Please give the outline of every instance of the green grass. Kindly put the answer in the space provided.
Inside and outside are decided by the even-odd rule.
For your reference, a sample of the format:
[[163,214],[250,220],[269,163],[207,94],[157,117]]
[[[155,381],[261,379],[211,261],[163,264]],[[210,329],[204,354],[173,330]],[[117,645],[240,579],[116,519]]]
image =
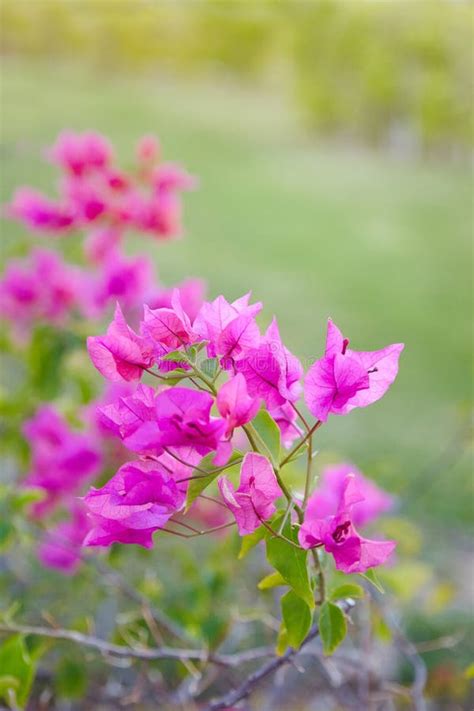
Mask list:
[[[160,135],[166,157],[180,160],[201,179],[200,191],[186,197],[186,238],[180,242],[159,246],[140,238],[132,248],[155,255],[161,279],[168,284],[194,273],[209,281],[209,294],[235,297],[250,289],[265,303],[267,319],[277,313],[285,343],[306,362],[322,353],[327,315],[333,316],[357,349],[377,348],[398,340],[406,343],[399,378],[388,396],[368,409],[356,411],[345,418],[333,418],[318,436],[318,448],[347,457],[401,495],[405,508],[422,516],[464,526],[472,511],[465,429],[471,394],[470,358],[472,186],[467,172],[442,165],[416,165],[353,150],[322,147],[305,135],[287,107],[272,97],[247,92],[240,87],[178,82],[158,77],[136,80],[129,77],[87,75],[77,68],[8,62],[4,70],[2,93],[2,198],[5,202],[16,185],[27,183],[49,189],[54,172],[41,161],[40,150],[63,128],[104,130],[117,144],[125,161],[130,157],[137,137],[150,130]],[[3,229],[9,254],[23,233],[19,227],[8,223]]]

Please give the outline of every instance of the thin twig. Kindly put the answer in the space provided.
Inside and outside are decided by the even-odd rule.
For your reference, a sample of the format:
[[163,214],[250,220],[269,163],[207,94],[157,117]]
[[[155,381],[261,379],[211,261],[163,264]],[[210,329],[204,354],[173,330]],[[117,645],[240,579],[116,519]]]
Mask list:
[[[241,700],[248,698],[256,686],[283,666],[292,662],[302,649],[319,636],[319,627],[314,625],[298,650],[290,648],[284,655],[275,658],[265,664],[248,676],[240,686],[234,690],[211,702],[203,711],[223,711],[228,708],[232,707]],[[345,600],[338,603],[342,610],[347,613],[354,605],[353,601]]]
[[206,650],[179,649],[166,646],[156,647],[135,647],[113,644],[94,636],[84,634],[75,630],[49,628],[40,626],[24,625],[10,624],[0,624],[0,633],[17,633],[27,635],[33,635],[53,639],[69,641],[90,648],[95,649],[103,654],[124,658],[131,658],[143,660],[162,660],[166,659],[179,661],[188,660],[194,660],[206,663],[207,662],[226,667],[236,667],[244,663],[273,655],[275,651],[270,647],[264,647],[247,650],[241,653],[227,654],[210,653]]
[[284,466],[299,450],[305,443],[310,436],[323,424],[322,421],[318,420],[303,437],[293,448],[288,454],[280,463],[280,468]]

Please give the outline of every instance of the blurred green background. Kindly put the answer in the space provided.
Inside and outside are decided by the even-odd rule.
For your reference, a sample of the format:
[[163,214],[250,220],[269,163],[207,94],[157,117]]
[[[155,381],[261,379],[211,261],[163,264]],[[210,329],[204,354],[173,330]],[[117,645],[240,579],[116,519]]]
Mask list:
[[[276,313],[286,345],[302,359],[305,367],[323,352],[327,316],[331,316],[358,349],[375,349],[400,340],[406,343],[398,380],[383,401],[343,418],[333,417],[316,437],[322,460],[330,453],[350,460],[400,498],[400,508],[423,533],[422,559],[435,565],[440,581],[456,581],[456,594],[448,584],[440,608],[454,599],[454,621],[438,629],[429,614],[417,632],[422,639],[464,626],[469,608],[473,500],[471,467],[472,345],[472,4],[465,2],[332,2],[141,2],[137,0],[42,1],[2,0],[1,202],[6,202],[16,187],[26,183],[50,192],[57,173],[45,163],[43,150],[63,128],[104,131],[118,147],[123,164],[131,163],[134,143],[144,132],[159,135],[166,158],[178,159],[201,180],[199,191],[185,197],[185,239],[164,246],[143,238],[128,239],[130,250],[154,256],[160,279],[170,285],[192,274],[207,279],[210,298],[222,293],[233,299],[248,290],[264,302],[267,322]],[[33,241],[18,224],[3,223],[3,261],[27,250]],[[417,547],[417,530],[407,527],[403,545]],[[410,578],[406,564],[399,576]]]

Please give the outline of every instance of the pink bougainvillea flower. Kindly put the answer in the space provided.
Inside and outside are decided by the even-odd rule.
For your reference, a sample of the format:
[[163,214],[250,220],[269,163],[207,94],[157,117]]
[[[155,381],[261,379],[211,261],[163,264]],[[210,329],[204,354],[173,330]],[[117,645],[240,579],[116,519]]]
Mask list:
[[71,205],[75,215],[75,222],[77,227],[83,227],[103,216],[105,217],[107,212],[109,196],[107,187],[104,183],[102,178],[99,180],[83,179],[72,176],[68,176],[62,180],[61,187],[61,192],[68,205]]
[[204,281],[196,278],[189,278],[178,284],[173,288],[155,288],[150,294],[145,297],[145,301],[151,309],[168,308],[172,308],[172,298],[175,290],[179,291],[179,297],[182,308],[192,323],[195,319],[203,303],[206,286]]
[[380,399],[394,381],[398,372],[398,361],[405,344],[393,344],[381,350],[369,352],[358,352],[348,348],[349,341],[345,339],[339,329],[329,319],[328,326],[325,356],[314,363],[307,373],[305,381],[305,401],[310,412],[321,421],[326,421],[329,414],[345,414],[357,407],[364,407]]
[[12,217],[19,220],[32,230],[53,233],[64,233],[73,227],[76,219],[76,212],[70,205],[55,202],[45,196],[39,192],[28,187],[22,187],[17,190],[14,195],[12,201],[7,207],[7,214]]
[[[230,304],[223,296],[219,296],[212,302],[204,302],[193,324],[193,328],[200,338],[209,342],[208,353],[210,357],[214,357],[219,353],[225,352],[229,359],[236,356],[245,347],[257,345],[259,334],[256,324],[251,325],[255,317],[262,309],[262,303],[249,304],[250,292]],[[237,324],[232,325],[238,318],[239,320]]]
[[319,485],[308,501],[306,514],[309,518],[314,517],[320,518],[336,514],[338,506],[342,496],[346,478],[349,474],[353,475],[355,484],[361,497],[360,501],[353,505],[351,519],[355,526],[363,526],[374,520],[381,514],[391,509],[394,505],[394,498],[377,486],[374,482],[367,478],[353,465],[347,463],[343,463],[338,465],[326,467],[321,473]]
[[153,169],[151,177],[151,182],[153,186],[159,193],[171,191],[181,191],[192,190],[197,187],[197,181],[195,177],[191,175],[180,166],[174,163],[163,163]]
[[42,540],[38,549],[38,557],[45,567],[56,569],[66,575],[73,575],[77,570],[82,560],[81,555],[82,543],[90,527],[83,504],[75,503],[71,511],[69,520],[62,521],[47,531]]
[[105,227],[96,229],[89,234],[84,243],[84,252],[87,259],[94,264],[101,264],[107,261],[110,256],[115,253],[122,239],[122,231],[114,227]]
[[99,421],[103,428],[123,440],[124,440],[138,430],[144,423],[156,420],[155,408],[156,404],[156,391],[152,388],[144,384],[139,384],[134,393],[118,397],[115,402],[108,403],[99,409]]
[[245,424],[254,418],[259,410],[260,402],[258,398],[253,398],[248,395],[245,378],[239,373],[220,387],[217,397],[216,402],[218,410],[222,417],[226,420],[227,424],[225,435],[227,438],[231,437],[234,429]]
[[68,172],[76,176],[83,176],[86,172],[102,170],[110,164],[113,158],[113,150],[108,140],[100,134],[93,132],[75,133],[71,131],[65,131],[60,133],[55,143],[48,151],[48,156],[51,162],[56,164]]
[[224,419],[210,417],[210,412],[214,399],[207,393],[180,387],[173,387],[159,393],[156,399],[156,416],[159,433],[158,442],[164,447],[193,446],[199,454],[205,454],[218,448],[220,440],[226,427]]
[[299,381],[303,373],[301,365],[298,359],[286,349],[281,340],[276,320],[274,318],[257,348],[251,349],[240,359],[235,364],[236,370],[244,375],[247,385],[248,391],[251,396],[263,398],[270,411],[277,408],[289,401],[293,402],[297,400],[301,392],[301,386]]
[[216,350],[221,357],[221,365],[226,369],[232,369],[236,360],[243,355],[248,350],[257,346],[260,340],[260,332],[253,316],[243,315],[233,320],[223,329],[217,341]]
[[179,291],[174,289],[171,299],[171,308],[161,308],[152,310],[147,306],[144,307],[144,318],[141,324],[141,334],[154,344],[155,348],[155,354],[157,357],[173,350],[191,345],[197,338],[191,327],[190,319],[184,310],[181,304]]
[[136,229],[144,232],[149,233],[158,238],[168,238],[179,235],[182,231],[181,220],[181,202],[179,197],[175,192],[167,191],[169,192],[162,191],[150,196],[145,196],[137,192],[130,194],[127,210],[130,216],[130,222]]
[[127,324],[119,305],[117,304],[114,317],[104,336],[92,337],[87,338],[87,346],[90,358],[97,369],[103,376],[112,381],[131,381],[140,379],[144,368],[149,368],[152,363],[152,356],[149,348],[144,339],[136,334]]
[[148,134],[141,137],[137,144],[136,153],[136,157],[139,163],[152,164],[152,165],[160,158],[160,145],[157,139],[154,135]]
[[352,513],[354,506],[364,499],[354,475],[350,474],[345,477],[335,515],[320,516],[317,512],[315,506],[306,512],[304,521],[299,532],[299,541],[302,547],[307,549],[323,546],[325,550],[333,555],[337,569],[345,573],[365,573],[367,569],[384,564],[394,550],[397,543],[390,541],[375,541],[361,537],[354,527]]
[[148,548],[152,546],[152,533],[163,527],[173,514],[181,508],[184,502],[184,494],[178,487],[173,478],[165,474],[154,462],[138,461],[124,464],[106,485],[99,489],[92,488],[83,499],[91,518],[91,529],[84,539],[83,546],[110,546],[113,542],[134,543]]
[[251,452],[245,455],[241,470],[240,486],[235,490],[231,482],[225,476],[219,479],[218,484],[221,494],[226,504],[235,517],[240,535],[246,535],[251,533],[274,514],[276,510],[274,503],[282,494],[272,467],[269,461],[262,455]]
[[123,309],[130,309],[142,303],[145,295],[149,289],[152,282],[152,262],[146,257],[139,257],[128,259],[117,250],[111,250],[102,263],[99,278],[96,282],[95,292],[93,296],[93,304],[100,314],[112,302],[118,301]]
[[31,470],[22,483],[26,486],[41,488],[45,493],[45,498],[32,506],[32,513],[36,516],[41,517],[50,511],[63,497],[75,493],[81,484],[98,473],[102,463],[102,459],[99,447],[94,437],[87,433],[73,431],[66,421],[50,406],[41,406],[34,417],[24,423],[23,430],[31,447]]
[[298,415],[289,402],[286,403],[274,409],[269,411],[269,413],[275,421],[280,430],[281,436],[281,440],[285,448],[290,448],[295,441],[297,439],[302,435],[302,431],[296,423]]

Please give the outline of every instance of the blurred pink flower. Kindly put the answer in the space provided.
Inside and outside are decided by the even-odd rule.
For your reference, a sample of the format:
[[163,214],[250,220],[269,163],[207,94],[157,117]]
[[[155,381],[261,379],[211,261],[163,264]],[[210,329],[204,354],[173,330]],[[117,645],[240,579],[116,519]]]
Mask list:
[[48,513],[65,497],[75,493],[85,480],[99,473],[102,463],[100,449],[94,437],[90,433],[74,431],[52,406],[44,405],[38,409],[34,417],[24,423],[23,431],[31,447],[31,470],[22,482],[24,486],[38,487],[45,492],[45,498],[32,506],[33,515],[40,517]]
[[90,523],[86,515],[85,509],[81,502],[76,502],[70,512],[70,518],[59,523],[46,532],[38,548],[38,557],[45,567],[56,569],[66,575],[74,575],[82,561],[81,552],[82,543],[90,527]]
[[76,217],[75,211],[71,205],[53,201],[39,192],[29,187],[21,187],[14,194],[11,203],[6,206],[6,214],[21,221],[32,230],[53,233],[64,233],[73,227]]
[[324,517],[336,514],[345,484],[346,478],[349,474],[353,474],[353,480],[358,489],[361,499],[352,506],[352,520],[355,526],[363,526],[374,520],[381,514],[391,509],[394,505],[394,498],[378,487],[374,482],[367,478],[353,465],[346,463],[337,465],[327,467],[322,471],[318,487],[308,501],[306,513],[308,517]]
[[54,163],[75,176],[82,176],[89,171],[104,170],[112,161],[114,156],[112,147],[108,139],[96,132],[77,133],[70,131],[60,133],[55,143],[49,150],[47,154],[51,162]]

